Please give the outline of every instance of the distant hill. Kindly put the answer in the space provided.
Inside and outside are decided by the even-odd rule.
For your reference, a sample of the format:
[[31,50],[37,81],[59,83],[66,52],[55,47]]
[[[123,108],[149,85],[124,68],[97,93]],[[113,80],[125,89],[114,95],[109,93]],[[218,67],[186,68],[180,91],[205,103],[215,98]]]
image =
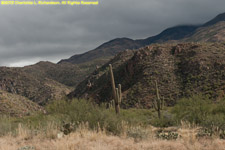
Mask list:
[[59,64],[61,63],[68,62],[74,64],[78,64],[92,61],[93,60],[101,58],[106,58],[110,59],[113,56],[122,51],[128,49],[136,49],[142,47],[140,46],[144,46],[139,42],[131,39],[125,38],[118,38],[105,43],[93,50],[87,52],[83,54],[81,54],[75,55],[69,58],[70,59],[65,59],[60,61]]
[[181,40],[179,41],[192,42],[221,42],[225,42],[225,20],[224,20],[209,26],[204,26],[197,29],[192,35]]
[[225,13],[222,13],[218,15],[214,18],[206,23],[201,26],[203,27],[209,26],[219,23],[217,22],[225,21]]
[[170,28],[169,28],[165,30],[159,34],[155,36],[147,38],[148,39],[140,40],[141,43],[143,43],[143,46],[152,44],[153,43],[161,43],[173,40],[180,40],[189,36],[199,28],[199,26],[189,25],[184,25],[182,26],[178,26]]
[[63,63],[65,64],[56,64],[49,62],[43,62],[43,61],[36,64],[28,66],[21,68],[20,69],[24,72],[36,78],[42,79],[47,78],[55,81],[67,86],[76,86],[80,81],[81,80],[85,78],[83,71],[84,73],[85,71],[85,75],[92,72],[94,70],[90,70],[90,71],[84,67],[82,68],[75,64]]
[[[212,98],[216,99],[225,96],[225,45],[218,43],[202,43],[200,44],[188,43],[182,44],[154,44],[135,51],[129,50],[122,52],[117,55],[110,61],[93,73],[85,80],[78,85],[75,91],[69,94],[70,97],[84,97],[93,99],[98,103],[105,102],[109,102],[112,98],[110,78],[108,72],[108,64],[112,64],[113,66],[116,84],[122,83],[123,101],[123,107],[127,108],[131,107],[144,108],[152,107],[152,102],[155,97],[155,90],[154,81],[157,80],[159,85],[160,94],[164,97],[168,105],[173,105],[176,101],[178,99],[182,97],[187,97],[196,94],[202,93]],[[90,81],[92,87],[86,86]]]

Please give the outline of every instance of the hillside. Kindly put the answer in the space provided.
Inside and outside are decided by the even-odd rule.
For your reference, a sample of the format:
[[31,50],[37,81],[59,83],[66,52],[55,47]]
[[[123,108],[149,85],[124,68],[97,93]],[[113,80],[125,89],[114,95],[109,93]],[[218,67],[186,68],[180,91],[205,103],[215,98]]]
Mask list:
[[[111,88],[108,71],[108,64],[112,64],[114,69],[114,73],[116,84],[122,83],[123,101],[123,107],[127,108],[131,107],[144,108],[152,107],[152,102],[155,97],[155,90],[154,81],[157,80],[159,85],[160,94],[164,97],[168,105],[173,105],[178,98],[190,96],[194,94],[204,93],[212,98],[218,99],[225,95],[225,45],[217,43],[202,43],[200,44],[188,43],[182,44],[164,44],[160,45],[156,44],[145,47],[135,51],[130,50],[120,53],[109,62],[95,72],[77,86],[76,90],[69,94],[70,97],[87,97],[93,99],[99,103],[104,102],[108,102],[112,99]],[[92,84],[91,88],[86,85],[90,82]]]
[[225,40],[225,21],[221,21],[217,23],[210,26],[204,26],[196,30],[191,36],[184,39],[181,41],[191,42],[189,41],[202,42],[224,42]]
[[14,94],[11,94],[7,92],[0,90],[0,115],[5,114],[3,115],[8,114],[12,116],[18,116],[29,115],[35,112],[39,111],[39,112],[43,111],[43,108],[37,104],[33,102],[22,96]]
[[20,68],[14,68],[0,67],[0,90],[1,90],[14,94],[21,95],[37,103],[42,105],[49,101],[49,100],[59,98],[71,91],[71,89],[70,89],[64,85],[57,82],[51,79],[42,77],[43,76],[32,76],[32,75],[25,72]]
[[55,81],[60,83],[64,85],[73,87],[75,86],[81,81],[89,74],[95,70],[96,66],[92,66],[91,64],[85,64],[79,65],[67,63],[60,64],[56,64],[49,62],[39,62],[39,63],[21,68],[20,69],[26,73],[36,78],[41,78],[39,79],[47,78]]

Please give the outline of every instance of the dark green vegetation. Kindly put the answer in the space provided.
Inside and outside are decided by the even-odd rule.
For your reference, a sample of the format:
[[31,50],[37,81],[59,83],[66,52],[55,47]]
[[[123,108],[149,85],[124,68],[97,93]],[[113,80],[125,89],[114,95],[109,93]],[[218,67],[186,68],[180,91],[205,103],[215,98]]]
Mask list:
[[[163,108],[162,113],[162,117],[158,120],[157,113],[154,109],[128,109],[126,110],[122,109],[119,115],[115,113],[114,109],[106,109],[105,105],[100,106],[96,104],[86,100],[61,100],[55,101],[50,104],[46,105],[47,114],[38,113],[35,115],[18,118],[3,116],[0,117],[0,134],[1,136],[9,132],[14,133],[19,123],[20,124],[28,128],[32,129],[32,131],[37,133],[46,129],[49,127],[49,123],[58,129],[69,134],[69,132],[75,131],[81,124],[87,124],[90,129],[100,130],[104,129],[107,133],[119,135],[123,134],[125,129],[129,134],[129,128],[135,127],[140,129],[135,134],[129,136],[144,136],[144,133],[141,132],[141,129],[147,128],[151,125],[158,127],[180,126],[182,121],[186,121],[194,125],[198,125],[202,127],[199,131],[199,136],[209,136],[218,135],[222,138],[224,138],[225,132],[225,104],[225,98],[223,98],[218,102],[213,102],[206,97],[201,95],[197,95],[187,99],[182,99],[176,104],[174,108],[168,107]],[[170,139],[177,138],[177,135],[172,135],[174,134],[172,131]]]
[[116,115],[113,109],[105,109],[105,105],[99,106],[90,102],[86,100],[77,100],[75,99],[70,101],[66,100],[61,100],[55,101],[45,107],[46,111],[47,109],[47,114],[37,113],[36,115],[28,116],[21,118],[16,118],[4,116],[0,117],[0,135],[6,134],[7,132],[12,131],[16,129],[19,123],[20,123],[27,127],[32,129],[33,131],[46,129],[49,124],[54,124],[59,129],[63,130],[63,125],[70,123],[74,130],[82,123],[87,123],[91,129],[96,129],[103,128],[108,132],[115,134],[120,134],[122,131],[122,127],[126,121],[126,125],[138,125],[140,124],[145,125],[149,124],[152,117],[154,117],[153,112],[146,110],[137,110],[133,109],[129,110],[121,110],[120,116]]
[[190,98],[184,98],[179,101],[177,105],[176,104],[171,113],[175,114],[174,118],[178,123],[182,120],[204,127],[202,131],[201,136],[208,135],[206,136],[211,136],[214,134],[219,134],[221,138],[225,139],[225,98],[221,98],[218,102],[214,102],[211,100],[206,96],[198,95],[200,96],[194,96]]
[[[122,87],[123,96],[122,107],[127,108],[133,107],[138,108],[152,108],[152,103],[156,97],[155,90],[155,80],[157,80],[161,97],[164,96],[166,105],[171,106],[175,104],[177,100],[183,97],[188,97],[200,93],[207,95],[213,100],[217,100],[224,96],[225,84],[225,45],[220,43],[187,43],[183,44],[163,44],[159,45],[157,44],[148,46],[135,51],[128,50],[119,54],[106,64],[94,72],[86,79],[77,86],[79,87],[68,96],[73,97],[79,97],[92,98],[96,103],[109,102],[112,98],[110,77],[108,73],[108,64],[112,64],[113,68],[116,85],[120,83]],[[87,82],[91,82],[92,87],[87,87]]]

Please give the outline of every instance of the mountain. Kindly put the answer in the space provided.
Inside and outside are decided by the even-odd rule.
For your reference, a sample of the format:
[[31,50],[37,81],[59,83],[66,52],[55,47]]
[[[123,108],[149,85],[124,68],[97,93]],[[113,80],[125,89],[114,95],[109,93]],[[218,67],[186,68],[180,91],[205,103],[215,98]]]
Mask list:
[[216,16],[216,17],[211,20],[207,22],[203,25],[201,26],[204,27],[210,26],[222,21],[225,21],[225,13],[222,13]]
[[225,40],[225,21],[221,21],[217,23],[210,26],[204,26],[199,28],[190,36],[181,40],[181,41],[186,42],[193,42],[191,41],[198,42],[224,42]]
[[[221,42],[221,38],[215,38],[214,34],[220,34],[221,31],[224,32],[224,26],[219,27],[222,24],[216,24],[222,22],[220,21],[225,21],[225,13],[222,13],[203,25],[184,25],[172,27],[165,30],[159,34],[155,36],[149,37],[145,39],[134,40],[126,38],[118,38],[105,43],[93,50],[86,52],[82,54],[78,54],[73,56],[68,59],[64,59],[59,62],[59,64],[66,62],[74,64],[78,64],[83,63],[90,62],[98,60],[99,63],[104,57],[104,59],[100,65],[102,65],[108,61],[114,56],[118,53],[127,49],[135,49],[149,45],[155,43],[159,43],[175,41],[175,42],[179,43],[180,42],[189,41],[193,42],[200,41]],[[216,25],[216,29],[215,29],[209,34],[208,35],[208,30],[212,30]],[[202,39],[201,35],[207,35],[207,39]]]
[[181,26],[178,26],[170,28],[169,28],[165,30],[159,34],[155,36],[147,38],[148,39],[140,40],[143,45],[149,45],[153,43],[161,43],[173,40],[179,40],[189,36],[195,31],[199,28],[199,26],[189,25],[185,25]]
[[[93,50],[86,52],[82,54],[78,54],[73,56],[68,59],[64,59],[58,62],[58,64],[66,63],[77,64],[90,62],[97,61],[101,61],[103,62],[98,65],[102,65],[108,61],[114,56],[118,53],[127,49],[137,49],[153,43],[160,43],[165,42],[171,40],[178,40],[183,38],[187,36],[198,28],[198,26],[194,26],[188,25],[190,26],[178,26],[166,29],[166,30],[155,36],[144,39],[136,40],[134,40],[126,38],[118,38],[105,43]],[[104,60],[101,59],[105,58],[104,59]]]
[[164,96],[167,105],[172,105],[180,98],[202,93],[212,98],[216,99],[225,96],[225,45],[220,43],[203,43],[199,44],[195,43],[186,43],[182,44],[155,44],[136,50],[129,50],[122,52],[117,55],[110,61],[94,72],[86,79],[78,85],[76,89],[68,95],[71,97],[88,98],[93,99],[96,103],[108,102],[112,99],[111,84],[108,72],[108,65],[112,63],[116,84],[122,84],[123,102],[122,106],[125,108],[135,107],[140,108],[147,108],[152,107],[152,103],[155,98],[155,88],[154,81],[157,80],[159,87],[160,95]]
[[59,64],[65,62],[73,63],[74,64],[78,64],[88,62],[96,59],[103,58],[110,58],[119,52],[120,52],[126,49],[136,49],[142,46],[143,45],[134,40],[126,38],[119,38],[112,40],[103,44],[95,49],[87,52],[83,54],[75,55],[69,58],[70,59],[61,60],[59,63]]

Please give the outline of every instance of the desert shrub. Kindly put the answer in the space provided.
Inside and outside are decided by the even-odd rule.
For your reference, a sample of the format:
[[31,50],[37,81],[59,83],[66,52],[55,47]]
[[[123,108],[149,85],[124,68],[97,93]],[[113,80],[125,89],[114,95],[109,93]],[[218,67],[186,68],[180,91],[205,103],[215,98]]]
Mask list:
[[149,125],[151,122],[151,121],[154,117],[152,112],[150,111],[152,110],[144,109],[137,109],[132,108],[128,109],[121,109],[120,117],[127,122],[134,125],[139,124],[145,125]]
[[184,98],[178,102],[178,104],[174,107],[172,111],[175,115],[177,122],[179,122],[182,120],[187,121],[191,123],[199,125],[203,127],[202,131],[200,131],[199,136],[207,136],[218,135],[222,138],[224,137],[225,125],[225,100],[223,99],[222,99],[218,102],[212,102],[214,101],[208,99],[208,97],[200,95],[196,96],[194,96],[190,98]]
[[128,128],[126,133],[128,137],[131,137],[135,139],[135,141],[138,141],[149,138],[149,136],[153,134],[152,131],[151,131],[139,126],[135,126],[137,127],[132,127]]
[[167,140],[175,140],[179,138],[180,136],[177,132],[171,131],[166,131],[160,130],[156,133],[156,137],[160,139]]
[[9,132],[10,132],[10,131],[15,129],[15,127],[11,122],[11,118],[7,116],[0,116],[0,136],[2,136]]
[[[138,125],[144,126],[149,125],[154,117],[151,110],[137,109],[129,109],[125,110],[121,109],[120,115],[116,114],[113,108],[107,110],[104,105],[100,106],[90,101],[84,100],[80,100],[76,99],[70,100],[64,99],[66,100],[58,100],[54,101],[46,106],[47,114],[38,113],[31,116],[27,116],[20,118],[14,118],[0,117],[0,134],[4,134],[12,131],[12,125],[15,130],[18,126],[18,124],[21,124],[29,130],[35,132],[41,132],[46,133],[49,129],[49,123],[54,129],[54,133],[55,130],[62,131],[67,133],[75,130],[83,123],[88,123],[88,128],[96,130],[104,130],[109,133],[112,133],[117,135],[122,134],[126,131],[123,122],[126,122],[127,126],[131,127],[134,126],[140,126]],[[67,125],[70,125],[68,131]]]
[[169,118],[164,116],[163,117],[159,119],[160,118],[156,118],[152,120],[151,124],[156,127],[168,127],[176,125],[176,122],[173,117]]
[[151,125],[155,126],[156,127],[161,127],[165,128],[163,127],[168,127],[177,125],[177,123],[174,117],[174,113],[173,115],[168,108],[164,108],[161,113],[161,118],[158,118],[158,115],[156,113],[158,112],[155,112],[154,117],[151,121]]
[[62,121],[66,122],[70,122],[74,124],[74,128],[78,127],[80,123],[84,123],[88,122],[90,128],[92,129],[96,129],[100,128],[102,129],[106,129],[106,131],[111,132],[115,134],[119,134],[120,133],[121,125],[122,120],[121,120],[120,116],[116,115],[112,110],[108,109],[106,109],[90,102],[91,101],[74,99],[70,101],[63,100],[59,101],[55,101],[47,106],[47,110],[49,114],[49,115],[56,116],[60,117]]
[[183,120],[188,121],[191,123],[198,124],[200,124],[205,121],[207,117],[211,112],[212,100],[211,102],[208,98],[201,95],[197,95],[190,98],[184,98],[179,101],[177,105],[173,108],[172,112],[175,114],[175,118],[179,121]]

